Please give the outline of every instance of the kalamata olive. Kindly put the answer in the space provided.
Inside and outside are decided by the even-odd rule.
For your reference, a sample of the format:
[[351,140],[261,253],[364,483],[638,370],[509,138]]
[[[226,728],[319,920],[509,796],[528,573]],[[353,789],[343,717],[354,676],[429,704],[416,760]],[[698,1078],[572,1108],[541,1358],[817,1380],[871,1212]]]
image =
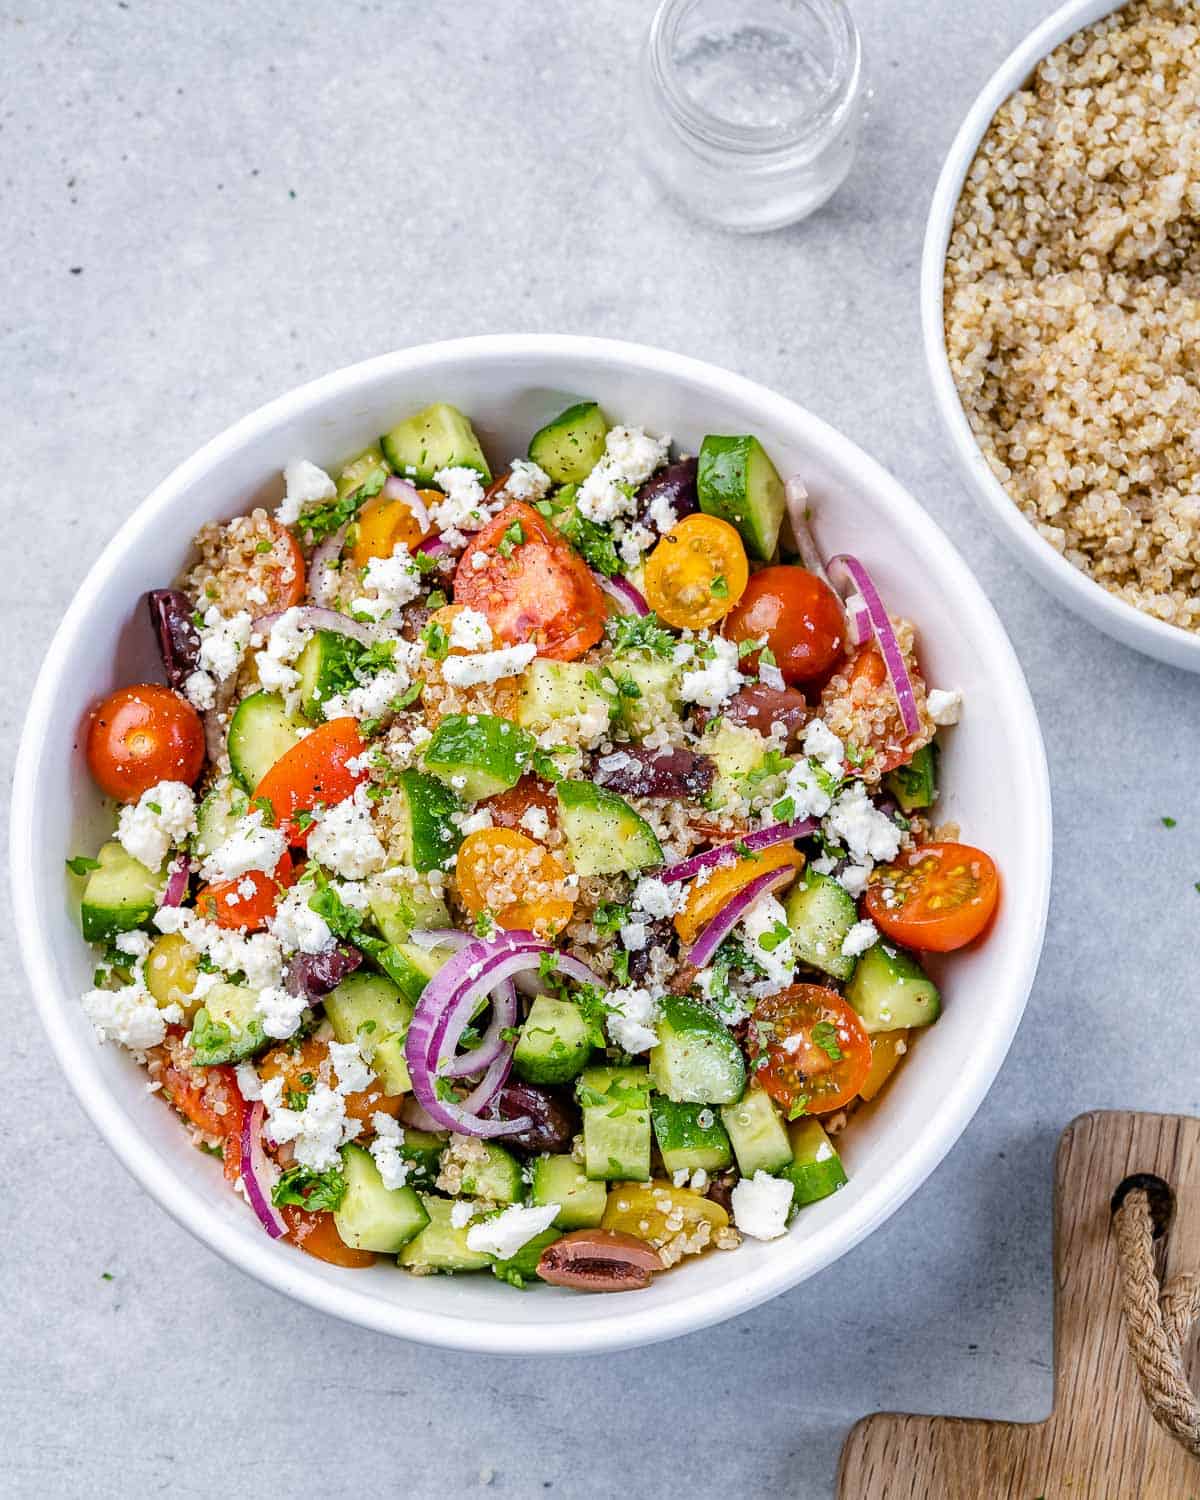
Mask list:
[[147,604],[152,624],[155,631],[168,683],[173,689],[181,690],[188,677],[199,667],[200,637],[193,619],[194,610],[191,600],[181,591],[169,589],[155,589],[147,593]]
[[562,1152],[570,1149],[572,1139],[581,1127],[581,1118],[573,1102],[549,1088],[518,1081],[510,1081],[501,1090],[496,1104],[501,1118],[514,1119],[527,1114],[533,1123],[519,1133],[503,1136],[503,1144],[529,1153]]
[[665,918],[657,918],[646,922],[645,942],[641,948],[630,950],[628,956],[629,961],[628,970],[630,980],[635,983],[641,983],[647,976],[650,970],[651,952],[655,946],[666,948],[674,942],[676,935],[672,922]]
[[593,778],[597,784],[624,795],[680,799],[704,797],[712,787],[716,765],[710,757],[682,748],[651,749],[633,744],[619,747],[610,754],[599,757],[593,764]]
[[732,1215],[732,1191],[738,1180],[738,1173],[731,1169],[710,1178],[704,1195],[728,1213]]
[[[695,456],[677,461],[665,467],[643,485],[638,494],[638,517],[641,522],[660,532],[667,530],[678,520],[698,510],[697,475],[698,464]],[[668,520],[662,513],[663,500],[669,505],[674,514],[674,520]]]
[[740,690],[721,707],[722,716],[733,723],[745,725],[767,736],[776,722],[782,722],[787,728],[787,740],[789,745],[807,723],[809,710],[805,696],[800,690],[792,688],[777,689],[756,682]]
[[659,1256],[648,1244],[627,1233],[602,1229],[584,1229],[565,1234],[544,1250],[537,1265],[537,1274],[543,1280],[555,1285],[590,1291],[623,1291],[643,1289],[649,1286],[655,1271],[663,1269]]
[[291,959],[284,977],[285,989],[294,996],[317,1000],[330,992],[361,965],[363,958],[361,951],[348,943],[319,953],[298,953]]

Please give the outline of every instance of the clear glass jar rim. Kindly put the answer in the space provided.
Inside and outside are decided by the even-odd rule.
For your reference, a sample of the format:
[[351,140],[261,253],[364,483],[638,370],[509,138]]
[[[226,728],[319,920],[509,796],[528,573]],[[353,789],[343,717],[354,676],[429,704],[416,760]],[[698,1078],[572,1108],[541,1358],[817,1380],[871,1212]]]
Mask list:
[[836,75],[829,89],[799,123],[782,126],[741,125],[703,108],[680,84],[674,59],[674,46],[682,21],[699,0],[661,0],[650,25],[648,52],[651,75],[667,107],[668,114],[677,129],[719,149],[761,154],[785,152],[832,129],[841,111],[858,93],[862,62],[860,36],[845,0],[829,0],[838,51]]

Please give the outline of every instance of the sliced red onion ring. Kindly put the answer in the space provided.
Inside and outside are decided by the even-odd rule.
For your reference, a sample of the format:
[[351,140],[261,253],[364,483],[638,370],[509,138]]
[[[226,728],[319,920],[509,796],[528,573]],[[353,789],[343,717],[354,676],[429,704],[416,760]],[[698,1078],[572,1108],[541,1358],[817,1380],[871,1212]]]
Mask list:
[[469,1052],[456,1054],[462,1035],[474,1012],[459,1009],[454,1020],[447,1024],[439,1050],[442,1060],[438,1065],[439,1076],[457,1079],[482,1073],[510,1046],[503,1033],[515,1025],[517,1018],[516,993],[511,980],[506,980],[492,991],[492,1018],[478,1045]]
[[595,569],[591,569],[592,575],[598,585],[617,605],[621,612],[627,615],[645,616],[650,613],[649,606],[640,592],[628,579],[621,577],[609,577]]
[[408,507],[423,532],[428,532],[432,525],[428,510],[416,487],[408,480],[396,475],[390,475],[385,481],[382,493],[388,499],[401,501]]
[[470,935],[458,929],[450,928],[438,928],[436,929],[415,929],[410,932],[407,941],[425,950],[430,950],[440,947],[453,948],[456,952],[471,941]]
[[[364,645],[370,645],[379,639],[378,627],[353,620],[348,616],[334,609],[312,606],[295,606],[297,627],[314,631],[323,630],[345,635]],[[271,629],[288,611],[278,611],[254,619],[252,626],[253,633],[265,639]]]
[[274,1171],[263,1150],[261,1139],[261,1131],[265,1110],[263,1102],[259,1099],[246,1113],[242,1125],[240,1175],[250,1205],[266,1230],[273,1238],[283,1238],[287,1233],[287,1226],[271,1201],[271,1185],[274,1178]]
[[702,871],[719,865],[732,863],[739,857],[738,846],[755,853],[780,843],[805,837],[816,831],[817,824],[811,818],[785,823],[778,823],[694,855],[664,870],[658,877],[663,883],[675,883],[692,878]]
[[761,896],[791,881],[797,872],[791,867],[784,867],[763,874],[740,889],[712,919],[689,949],[680,956],[696,969],[702,969],[711,961],[721,943],[746,913]]
[[310,561],[308,579],[310,592],[320,605],[328,605],[333,601],[340,576],[340,570],[337,566],[351,522],[348,521],[317,546]]
[[903,655],[884,604],[871,576],[863,564],[854,555],[842,554],[830,560],[829,571],[837,584],[846,579],[863,601],[893,687],[906,733],[913,737],[921,732],[921,723],[912,684]]
[[428,537],[418,544],[416,551],[423,554],[435,557],[451,556],[455,550],[441,534]]
[[162,907],[178,907],[182,902],[187,892],[192,866],[191,861],[186,854],[178,854],[169,869],[168,877],[161,903]]
[[430,1116],[419,1103],[412,1094],[407,1094],[403,1098],[399,1111],[400,1117],[404,1124],[418,1130],[431,1133],[441,1132],[444,1127]]
[[[831,580],[812,533],[809,518],[808,493],[802,479],[794,476],[785,482],[785,495],[789,518],[797,551],[805,568],[820,577],[834,592],[838,592]],[[860,645],[870,637],[870,621],[865,604],[859,595],[842,601],[846,612],[851,645]]]

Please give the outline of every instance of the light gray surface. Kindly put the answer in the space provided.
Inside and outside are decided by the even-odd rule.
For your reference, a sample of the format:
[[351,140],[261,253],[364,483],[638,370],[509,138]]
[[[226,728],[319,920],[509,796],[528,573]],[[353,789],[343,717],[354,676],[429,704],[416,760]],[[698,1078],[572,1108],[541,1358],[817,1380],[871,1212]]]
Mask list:
[[650,1350],[552,1365],[435,1353],[343,1327],[259,1287],[183,1234],[136,1188],[95,1136],[47,1053],[7,934],[0,1009],[0,1134],[8,1163],[0,1219],[0,1492],[7,1496],[246,1493],[434,1496],[475,1493],[487,1467],[497,1494],[573,1497],[756,1494],[828,1497],[844,1432],[858,1416],[883,1407],[1037,1418],[1051,1398],[1050,1171],[1055,1137],[1077,1111],[1110,1105],[1183,1112],[1200,1108],[1194,1039],[1200,824],[1193,784],[1199,683],[1111,644],[1048,601],[984,532],[934,420],[920,355],[915,281],[924,215],[942,153],[984,76],[1048,8],[1044,0],[856,1],[876,92],[859,165],[831,206],[809,225],[761,239],[736,239],[689,225],[657,201],[633,169],[625,136],[627,76],[652,6],[645,0],[361,4],[8,0],[0,8],[0,453],[8,542],[0,730],[7,774],[34,672],[59,614],[99,547],[152,484],[210,435],[267,398],[320,372],[408,342],[497,330],[581,331],[658,343],[743,371],[802,401],[861,443],[908,483],[966,553],[1008,625],[1042,715],[1054,781],[1057,867],[1049,938],[1031,1007],[1001,1078],[959,1145],[925,1188],[873,1238],[817,1279],[734,1323]]

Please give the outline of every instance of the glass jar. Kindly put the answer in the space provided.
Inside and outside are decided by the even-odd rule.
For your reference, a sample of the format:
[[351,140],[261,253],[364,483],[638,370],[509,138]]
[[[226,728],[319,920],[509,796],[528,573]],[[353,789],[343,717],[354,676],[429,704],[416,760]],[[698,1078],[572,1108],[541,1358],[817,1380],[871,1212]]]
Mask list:
[[844,0],[662,0],[653,19],[639,70],[638,105],[642,151],[646,166],[667,194],[699,218],[739,231],[767,231],[806,217],[828,199],[846,177],[856,152],[863,110],[863,73],[860,37]]

